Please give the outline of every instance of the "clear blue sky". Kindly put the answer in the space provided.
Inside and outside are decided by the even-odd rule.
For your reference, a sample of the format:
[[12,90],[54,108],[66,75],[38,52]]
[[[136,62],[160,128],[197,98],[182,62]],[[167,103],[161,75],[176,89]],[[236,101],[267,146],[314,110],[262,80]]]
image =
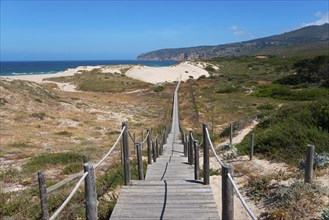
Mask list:
[[40,1],[29,1],[1,0],[0,43],[0,60],[80,60],[135,59],[140,53],[165,48],[188,47],[202,45],[215,45],[246,40],[278,34],[296,29],[304,26],[328,22],[328,0],[304,0],[296,1],[282,0],[270,1],[266,0],[250,1],[218,1],[185,1],[181,0],[171,1],[70,1]]

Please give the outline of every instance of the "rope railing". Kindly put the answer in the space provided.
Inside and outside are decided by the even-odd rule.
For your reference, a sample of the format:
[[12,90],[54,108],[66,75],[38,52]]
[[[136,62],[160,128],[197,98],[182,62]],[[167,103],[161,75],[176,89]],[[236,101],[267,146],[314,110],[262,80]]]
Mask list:
[[87,177],[88,173],[89,172],[85,172],[83,176],[80,179],[74,188],[69,195],[62,204],[49,219],[50,220],[54,220],[60,213],[65,207],[72,198],[77,191],[80,186],[86,177]]
[[[239,191],[237,186],[233,179],[231,174],[229,173],[227,173],[227,176],[231,183],[238,196],[239,199],[246,210],[250,216],[253,220],[257,220],[257,219],[249,207]],[[209,133],[208,128],[205,128],[206,134],[206,136],[209,142],[209,144],[214,155],[219,164],[223,167],[225,166],[223,162],[221,161],[216,152],[211,140]]]
[[[56,218],[66,206],[72,198],[88,175],[89,172],[84,172],[83,174],[73,189],[68,196],[64,201],[62,204],[54,213],[49,219],[52,220]],[[108,156],[112,153],[122,136],[126,128],[124,125],[120,134],[115,142],[111,148],[106,154],[99,162],[95,164],[94,169],[95,169],[103,163]]]
[[197,142],[197,146],[200,147],[202,144],[203,140],[202,138],[200,142],[194,138],[193,134],[192,132],[191,138],[192,136],[192,141],[196,141]]
[[[47,189],[44,175],[42,171],[40,171],[40,177],[38,174],[40,197],[42,219],[56,219],[58,216],[64,209],[76,193],[84,180],[85,182],[86,215],[90,217],[89,219],[97,219],[97,201],[96,186],[95,169],[99,167],[111,154],[114,150],[121,138],[123,139],[122,151],[123,157],[122,157],[124,173],[124,179],[125,185],[130,185],[131,178],[130,171],[129,146],[128,142],[129,136],[132,140],[137,149],[138,164],[139,180],[144,179],[143,174],[143,168],[141,146],[147,141],[149,152],[151,133],[148,129],[146,136],[142,135],[142,142],[138,142],[133,139],[135,139],[128,130],[128,126],[127,122],[123,122],[120,134],[110,149],[94,166],[88,163],[88,158],[84,155],[84,171],[77,174],[72,177],[66,179],[52,186]],[[48,200],[48,193],[53,191],[77,178],[80,178],[73,189],[69,194],[64,201],[51,217],[49,217]],[[163,145],[166,141],[161,140],[168,137],[168,128],[167,126],[163,133],[160,143],[160,152],[163,152]],[[159,157],[158,140],[159,136],[157,133],[155,137],[155,142],[152,142],[152,149],[154,143],[156,148],[156,157]],[[177,102],[177,87],[176,89],[176,100]]]
[[95,164],[94,168],[95,166],[95,170],[103,161],[104,163],[104,161],[112,152],[116,146],[122,136],[125,129],[125,125],[122,129],[121,133],[120,134],[115,142],[111,148],[105,156],[96,164]]
[[216,152],[212,143],[209,133],[208,128],[206,128],[206,132],[207,138],[211,147],[211,149],[216,159],[222,167],[223,166],[224,166],[223,162],[221,161]]
[[250,216],[253,220],[257,220],[257,218],[253,213],[249,207],[239,191],[237,186],[232,177],[230,173],[227,173],[227,175],[235,190],[237,194],[239,199],[246,210]]
[[128,132],[129,136],[133,143],[136,144],[136,143],[133,136],[131,134],[129,130]]
[[139,144],[144,144],[147,140],[148,137],[150,133],[151,132],[147,132],[145,139]]

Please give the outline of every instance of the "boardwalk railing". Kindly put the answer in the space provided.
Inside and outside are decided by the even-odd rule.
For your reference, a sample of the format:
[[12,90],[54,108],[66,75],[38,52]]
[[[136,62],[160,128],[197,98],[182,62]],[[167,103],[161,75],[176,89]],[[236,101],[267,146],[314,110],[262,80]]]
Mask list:
[[184,155],[188,157],[188,161],[192,166],[194,162],[195,176],[195,180],[199,180],[199,147],[203,144],[203,183],[208,186],[210,182],[210,174],[209,153],[210,148],[217,161],[222,167],[222,219],[229,220],[233,220],[234,216],[233,188],[237,194],[239,199],[246,210],[250,216],[252,220],[257,220],[256,216],[253,213],[242,196],[233,178],[233,166],[229,164],[224,164],[217,154],[211,140],[208,129],[207,124],[203,124],[203,137],[199,145],[197,140],[194,139],[192,130],[189,132],[189,136],[185,136],[184,129],[180,123],[180,129],[182,138],[182,142],[184,146]]
[[[97,205],[96,184],[95,169],[99,168],[102,163],[110,156],[121,139],[122,139],[121,153],[124,170],[124,181],[125,185],[130,185],[131,177],[130,171],[129,142],[129,136],[133,143],[134,149],[137,153],[138,171],[138,180],[144,180],[142,156],[142,147],[146,142],[147,146],[147,160],[148,164],[152,164],[152,159],[155,163],[157,158],[162,155],[164,146],[171,130],[171,124],[164,128],[161,137],[155,133],[152,141],[152,130],[147,129],[146,137],[142,132],[141,142],[136,141],[135,134],[132,135],[128,130],[128,126],[127,122],[123,122],[120,134],[108,152],[98,162],[93,165],[89,163],[87,157],[84,156],[84,172],[79,173],[68,179],[62,183],[46,188],[44,173],[39,171],[38,175],[42,217],[43,220],[54,219],[62,212],[84,181],[85,188],[86,219],[97,220]],[[222,219],[229,220],[233,220],[234,216],[234,190],[239,199],[251,218],[251,219],[256,220],[256,217],[249,207],[239,190],[233,178],[233,166],[230,164],[224,164],[217,154],[210,137],[207,124],[202,124],[203,134],[202,140],[199,142],[193,137],[193,133],[191,130],[187,136],[179,120],[178,125],[181,136],[181,140],[184,147],[184,156],[188,158],[188,163],[194,166],[194,176],[195,180],[199,180],[199,148],[202,144],[203,150],[203,185],[210,185],[210,162],[209,160],[210,148],[218,163],[222,166]],[[80,177],[80,178],[71,192],[59,208],[49,218],[48,199],[47,194],[54,191],[65,184]],[[308,148],[307,164],[309,164],[308,168],[305,172],[305,182],[311,182],[313,166],[314,146],[310,145]],[[173,98],[174,105],[172,110],[173,124],[177,122],[178,114],[178,91],[180,83],[178,83]],[[233,130],[231,125],[230,143],[232,144]],[[253,138],[252,134],[251,149],[253,151]],[[176,135],[176,128],[174,128],[173,134]],[[250,159],[253,158],[251,153]]]
[[[128,135],[132,139],[134,146],[137,151],[138,175],[139,180],[143,180],[144,178],[142,156],[142,145],[147,144],[148,163],[152,163],[151,157],[155,158],[154,161],[163,153],[163,146],[169,134],[169,126],[166,126],[162,134],[161,140],[157,134],[152,142],[150,129],[148,129],[145,138],[142,134],[142,141],[138,143],[128,130],[128,126],[127,122],[122,122],[122,130],[114,143],[110,149],[98,162],[93,165],[89,163],[87,157],[83,155],[84,165],[84,171],[74,175],[50,187],[46,188],[46,182],[44,174],[42,171],[38,171],[39,189],[40,193],[41,213],[43,220],[52,220],[57,218],[73,197],[84,182],[85,190],[86,219],[95,220],[97,219],[97,204],[96,183],[95,170],[101,166],[104,162],[112,153],[122,138],[122,147],[121,151],[124,170],[124,179],[125,185],[129,185],[131,180],[130,167]],[[80,178],[70,193],[61,205],[51,216],[49,215],[48,198],[48,194],[56,190],[66,184],[78,178]],[[153,143],[153,153],[151,150],[151,143]]]

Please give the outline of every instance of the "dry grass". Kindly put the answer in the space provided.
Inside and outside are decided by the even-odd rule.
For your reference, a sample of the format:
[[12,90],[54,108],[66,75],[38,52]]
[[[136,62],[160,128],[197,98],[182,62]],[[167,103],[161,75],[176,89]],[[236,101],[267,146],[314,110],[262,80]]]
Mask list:
[[[121,130],[121,122],[128,119],[129,131],[136,134],[136,139],[141,139],[141,131],[150,128],[159,128],[169,121],[172,93],[175,85],[164,85],[164,90],[160,93],[151,90],[129,94],[124,94],[120,92],[111,93],[83,92],[70,93],[58,91],[51,83],[43,86],[34,83],[19,81],[10,81],[0,80],[0,96],[1,100],[0,111],[0,128],[1,132],[0,139],[0,161],[2,165],[2,170],[0,174],[0,181],[1,189],[7,191],[1,193],[1,200],[5,204],[14,204],[8,202],[15,198],[19,198],[23,203],[15,203],[14,206],[1,209],[1,215],[29,208],[24,204],[25,198],[31,198],[32,194],[36,192],[37,179],[33,172],[40,169],[45,171],[48,184],[53,184],[82,169],[82,154],[88,155],[91,161],[98,161],[111,147]],[[48,159],[36,165],[33,162],[42,155],[47,155],[51,158],[59,153],[67,154],[71,152],[78,156],[71,165],[58,162],[50,163]],[[32,215],[39,212],[38,205],[34,205]],[[33,170],[27,168],[33,164]],[[9,193],[15,190],[20,191],[15,193]],[[110,158],[107,163],[112,163]]]

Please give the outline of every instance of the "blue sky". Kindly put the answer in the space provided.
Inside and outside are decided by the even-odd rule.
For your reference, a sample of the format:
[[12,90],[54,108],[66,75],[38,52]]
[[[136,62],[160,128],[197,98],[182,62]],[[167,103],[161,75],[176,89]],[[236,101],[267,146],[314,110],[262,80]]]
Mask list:
[[304,26],[328,22],[328,12],[329,4],[327,0],[296,0],[292,1],[286,0],[271,1],[267,0],[250,1],[246,0],[242,1],[186,1],[182,0],[172,1],[67,1],[29,1],[1,0],[0,26],[1,30],[0,38],[0,60],[87,60],[134,59],[143,52],[165,48],[172,48],[205,45],[215,45],[248,40],[278,34],[296,29]]

